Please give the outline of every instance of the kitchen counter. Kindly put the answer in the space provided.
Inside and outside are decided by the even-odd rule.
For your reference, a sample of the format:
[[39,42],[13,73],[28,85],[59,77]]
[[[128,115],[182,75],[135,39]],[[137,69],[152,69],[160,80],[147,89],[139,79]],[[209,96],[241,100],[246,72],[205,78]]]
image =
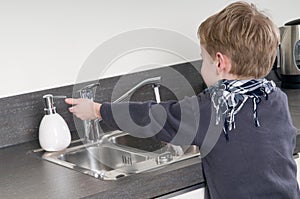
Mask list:
[[58,165],[46,161],[37,157],[31,150],[39,147],[37,143],[33,142],[23,144],[6,148],[0,150],[0,159],[1,163],[0,168],[0,188],[1,198],[12,198],[16,199],[33,198],[46,198],[50,199],[65,198],[139,198],[149,198],[159,196],[201,183],[205,184],[202,176],[201,163],[200,158],[194,158],[167,166],[161,169],[131,176],[113,181],[103,181]]
[[[199,184],[204,185],[204,181],[201,168],[201,160],[198,158],[194,158],[167,166],[161,169],[134,175],[114,181],[103,181],[46,161],[39,158],[31,151],[39,147],[37,141],[0,149],[0,188],[1,198],[12,198],[16,199],[21,198],[56,198],[147,198],[156,197],[188,187]],[[284,90],[287,94],[289,98],[289,104],[294,124],[298,130],[297,139],[297,143],[295,153],[300,152],[300,90]]]

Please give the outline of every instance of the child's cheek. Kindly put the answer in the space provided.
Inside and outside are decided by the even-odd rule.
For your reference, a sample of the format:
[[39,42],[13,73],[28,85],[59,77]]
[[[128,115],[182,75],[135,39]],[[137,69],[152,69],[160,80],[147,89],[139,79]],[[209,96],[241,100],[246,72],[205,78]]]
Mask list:
[[203,79],[207,86],[210,86],[210,82],[209,79],[210,79],[208,71],[208,66],[207,68],[206,64],[202,64],[201,70],[201,74]]

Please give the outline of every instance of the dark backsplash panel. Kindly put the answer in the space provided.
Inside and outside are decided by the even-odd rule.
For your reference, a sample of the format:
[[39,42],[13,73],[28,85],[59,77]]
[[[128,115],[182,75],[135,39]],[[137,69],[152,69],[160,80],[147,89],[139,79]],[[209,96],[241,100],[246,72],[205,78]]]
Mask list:
[[[36,140],[38,139],[38,130],[40,122],[44,114],[44,106],[42,96],[46,94],[73,96],[73,89],[79,88],[93,82],[89,82],[79,85],[72,85],[34,92],[0,99],[0,148]],[[112,93],[113,91],[117,93],[117,96],[122,94],[144,79],[151,77],[161,76],[162,78],[160,90],[162,100],[176,99],[180,100],[185,96],[191,96],[200,92],[205,88],[205,84],[204,84],[200,74],[201,60],[188,63],[184,63],[146,71],[120,76],[113,77],[99,80],[100,85],[96,92],[96,98],[95,100],[100,102],[111,101]],[[57,111],[66,121],[72,133],[72,139],[77,139],[78,135],[76,130],[73,116],[68,111],[68,105],[66,105],[62,99],[55,100],[55,104]],[[131,100],[136,101],[142,101],[152,99],[154,99],[153,89],[149,86],[145,86],[140,89],[132,96]],[[182,89],[182,85],[187,85],[186,79],[191,87],[191,89]]]

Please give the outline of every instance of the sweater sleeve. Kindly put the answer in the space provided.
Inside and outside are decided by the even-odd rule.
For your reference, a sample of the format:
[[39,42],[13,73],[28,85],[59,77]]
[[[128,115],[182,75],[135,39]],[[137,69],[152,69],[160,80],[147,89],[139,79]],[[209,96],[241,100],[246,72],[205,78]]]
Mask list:
[[141,102],[111,103],[103,103],[100,110],[103,122],[111,128],[124,131],[138,137],[154,137],[157,139],[174,144],[182,145],[197,144],[203,136],[197,134],[201,131],[205,131],[205,127],[202,126],[199,130],[199,125],[209,117],[206,116],[200,123],[200,113],[204,112],[207,116],[209,108],[200,98],[200,96],[193,96],[191,97],[186,97],[180,101],[167,101],[158,104],[152,101]]

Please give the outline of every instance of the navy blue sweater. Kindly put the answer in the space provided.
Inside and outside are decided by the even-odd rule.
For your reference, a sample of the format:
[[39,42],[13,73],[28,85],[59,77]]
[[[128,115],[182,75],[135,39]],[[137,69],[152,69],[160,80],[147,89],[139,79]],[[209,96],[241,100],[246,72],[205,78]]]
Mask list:
[[216,122],[211,120],[212,108],[210,97],[208,93],[201,93],[197,96],[187,97],[180,101],[169,101],[158,104],[151,101],[139,103],[135,102],[111,104],[112,103],[104,103],[100,110],[104,123],[114,129],[120,129],[139,137],[146,137],[153,136],[160,140],[180,145],[193,144],[199,146],[201,154],[206,154],[202,159],[202,164],[204,177],[207,185],[206,190],[206,198],[219,199],[300,199],[300,193],[296,178],[296,165],[292,155],[295,147],[296,129],[293,125],[289,111],[287,97],[278,87],[273,92],[269,94],[268,100],[262,98],[258,106],[258,118],[260,123],[260,127],[255,127],[253,119],[253,105],[251,100],[247,101],[235,117],[236,128],[229,132],[229,140],[227,140],[221,130],[216,134],[218,138],[210,151],[203,144],[210,124]]

